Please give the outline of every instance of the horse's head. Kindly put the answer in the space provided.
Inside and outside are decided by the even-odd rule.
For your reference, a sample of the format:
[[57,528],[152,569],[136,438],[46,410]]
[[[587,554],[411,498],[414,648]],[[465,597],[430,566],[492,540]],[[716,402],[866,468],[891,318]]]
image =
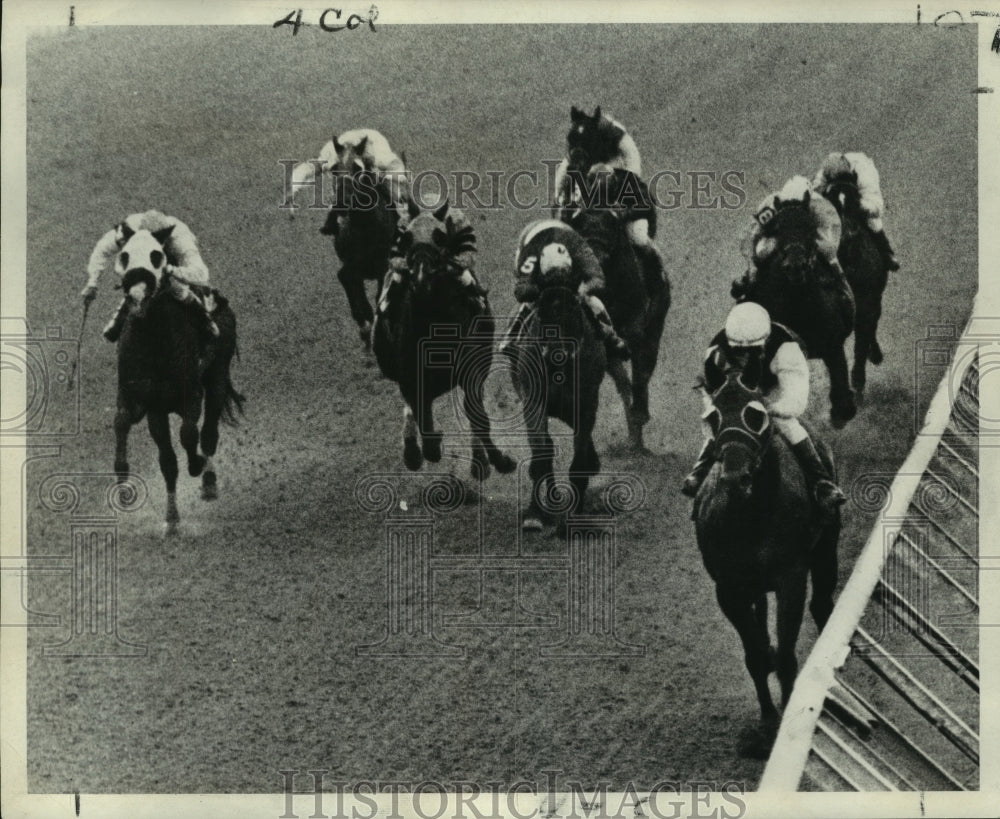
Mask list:
[[601,108],[597,107],[592,115],[572,106],[571,111],[571,127],[567,135],[567,148],[568,166],[570,170],[586,173],[594,163],[605,162],[615,155],[618,149],[619,132],[616,131],[610,119],[601,115]]
[[842,219],[848,214],[852,215],[861,213],[861,196],[855,172],[851,171],[839,174],[831,179],[827,184],[825,194],[826,198],[834,205]]
[[620,176],[604,164],[597,164],[586,176],[587,191],[582,193],[583,201],[578,202],[577,207],[563,214],[563,220],[586,240],[597,255],[602,265],[606,265],[610,257],[627,239],[626,228],[624,220],[625,208],[619,200],[620,188]]
[[374,212],[379,208],[387,207],[388,197],[387,183],[381,179],[376,171],[368,168],[360,157],[352,156],[345,162],[338,163],[331,171],[334,191],[334,200],[338,208],[346,212]]
[[800,286],[808,281],[817,257],[815,221],[809,207],[810,192],[806,192],[803,199],[782,200],[776,197],[774,213],[762,227],[762,235],[772,237],[776,244],[775,250],[771,255],[768,266],[774,268],[788,284]]
[[721,465],[720,481],[723,487],[746,498],[751,495],[754,479],[770,441],[772,432],[769,416],[759,389],[746,386],[743,369],[732,367],[726,372],[724,383],[711,395],[711,404],[703,417],[711,429],[715,440],[716,459]]
[[397,251],[406,258],[407,266],[411,274],[409,284],[418,291],[426,291],[434,287],[442,278],[442,274],[451,274],[448,278],[455,278],[454,274],[461,265],[458,258],[461,254],[476,250],[476,237],[471,224],[460,227],[450,212],[450,204],[446,201],[434,211],[422,211],[416,214],[405,228],[401,228],[396,240]]
[[134,232],[127,224],[123,223],[118,227],[118,237],[119,251],[115,261],[115,270],[121,278],[122,290],[141,307],[158,290],[166,274],[167,260],[164,244],[172,234],[173,226],[153,232],[143,229]]

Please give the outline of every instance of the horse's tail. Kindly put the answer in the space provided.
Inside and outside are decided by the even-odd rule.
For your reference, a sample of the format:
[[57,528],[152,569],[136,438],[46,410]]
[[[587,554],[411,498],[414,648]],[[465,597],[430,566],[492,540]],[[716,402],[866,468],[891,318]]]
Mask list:
[[[239,360],[240,355],[236,325],[236,317],[227,298],[215,291],[217,304],[216,321],[224,337],[218,340],[224,344],[216,364],[219,369],[215,377],[224,380],[221,420],[232,427],[238,425],[238,416],[244,415],[245,396],[235,389],[231,379],[230,368],[233,357]],[[231,333],[231,350],[227,351],[225,342]]]
[[234,426],[238,425],[238,421],[237,412],[240,416],[244,415],[244,410],[245,396],[236,390],[227,371],[224,398],[222,405],[222,413],[221,417],[224,422],[230,426]]

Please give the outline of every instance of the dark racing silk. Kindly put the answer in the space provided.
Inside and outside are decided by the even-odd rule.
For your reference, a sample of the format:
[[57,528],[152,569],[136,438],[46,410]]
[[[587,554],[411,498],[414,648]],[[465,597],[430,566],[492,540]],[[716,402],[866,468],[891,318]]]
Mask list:
[[573,263],[574,286],[589,294],[601,290],[605,284],[604,275],[599,261],[587,242],[574,230],[567,225],[556,220],[540,220],[526,227],[520,237],[516,259],[516,276],[515,295],[518,301],[533,301],[543,283],[540,279],[539,260],[542,249],[551,244],[562,244],[568,251]]

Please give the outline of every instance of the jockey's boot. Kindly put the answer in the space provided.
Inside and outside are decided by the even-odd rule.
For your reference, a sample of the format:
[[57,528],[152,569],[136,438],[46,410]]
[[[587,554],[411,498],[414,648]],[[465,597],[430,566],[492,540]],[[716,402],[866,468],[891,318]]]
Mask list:
[[823,462],[811,438],[807,437],[802,441],[791,447],[803,471],[808,490],[817,503],[820,510],[824,517],[830,517],[835,514],[839,506],[846,502],[846,497],[837,485],[833,482],[832,477],[826,466]]
[[533,306],[528,302],[520,302],[518,310],[506,331],[499,345],[498,350],[500,354],[506,353],[512,345],[519,341],[526,319]]
[[190,291],[184,301],[184,303],[191,306],[193,315],[201,337],[207,341],[210,341],[219,337],[220,332],[217,326],[203,301]]
[[705,442],[692,470],[685,479],[681,491],[683,495],[694,498],[708,474],[714,462],[713,453],[713,440],[709,438]]
[[888,271],[894,272],[900,270],[900,264],[890,243],[884,231],[873,232],[873,236],[885,266]]
[[125,320],[128,310],[128,303],[129,299],[127,297],[122,299],[120,304],[114,315],[104,329],[102,333],[106,340],[112,343],[117,342],[124,327]]
[[604,342],[608,355],[614,358],[625,360],[630,359],[630,352],[627,344],[617,333],[602,301],[596,296],[589,294],[584,297],[584,302],[587,306],[595,322],[599,335]]

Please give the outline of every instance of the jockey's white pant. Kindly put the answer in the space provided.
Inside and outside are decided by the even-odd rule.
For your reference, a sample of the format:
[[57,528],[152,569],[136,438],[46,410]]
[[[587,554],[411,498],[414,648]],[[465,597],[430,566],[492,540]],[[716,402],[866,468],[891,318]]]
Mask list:
[[796,418],[792,417],[780,417],[772,416],[771,420],[778,431],[786,440],[790,444],[793,446],[805,440],[809,437],[806,430]]
[[633,245],[643,247],[651,245],[651,240],[649,234],[649,223],[648,219],[637,219],[627,223],[627,231],[629,239]]

